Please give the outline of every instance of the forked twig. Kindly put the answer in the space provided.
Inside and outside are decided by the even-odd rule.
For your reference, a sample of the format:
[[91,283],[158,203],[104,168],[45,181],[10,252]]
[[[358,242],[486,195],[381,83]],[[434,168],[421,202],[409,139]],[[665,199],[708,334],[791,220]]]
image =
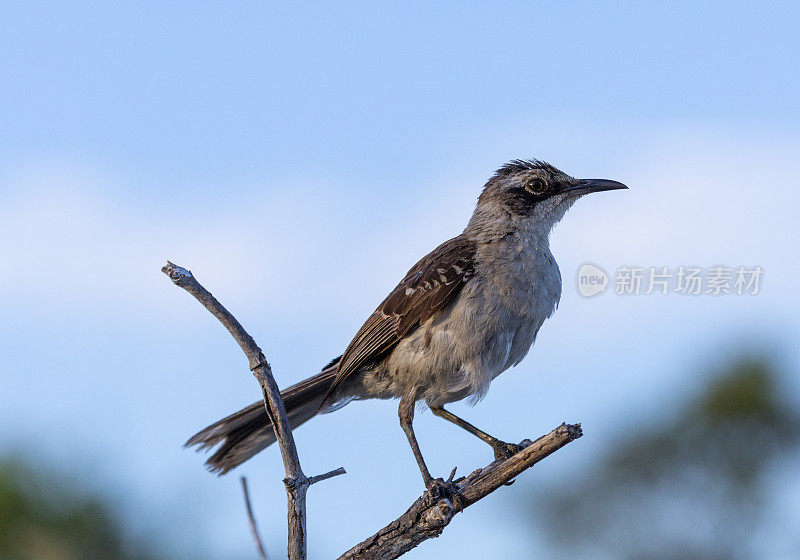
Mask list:
[[[248,359],[250,368],[261,386],[266,411],[272,422],[281,453],[286,473],[284,481],[288,498],[288,555],[290,560],[305,560],[307,556],[306,521],[306,493],[311,482],[302,471],[297,450],[278,385],[275,381],[270,366],[263,353],[254,340],[231,313],[221,305],[217,299],[197,281],[190,271],[168,261],[166,266],[161,269],[175,284],[188,292],[193,296],[224,325],[242,349]],[[326,478],[344,473],[344,469],[338,469],[322,476]]]

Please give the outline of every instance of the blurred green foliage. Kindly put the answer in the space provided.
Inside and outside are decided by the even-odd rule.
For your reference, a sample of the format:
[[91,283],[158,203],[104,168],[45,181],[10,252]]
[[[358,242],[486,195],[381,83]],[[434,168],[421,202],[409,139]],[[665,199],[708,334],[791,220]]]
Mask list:
[[69,480],[34,469],[21,461],[9,459],[0,462],[0,560],[148,560],[153,557],[147,552],[125,539],[120,526],[105,503],[78,490]]
[[758,529],[770,500],[766,482],[780,460],[800,456],[800,416],[794,405],[783,401],[778,376],[768,361],[747,358],[734,362],[713,378],[693,400],[684,404],[673,418],[654,428],[651,424],[631,427],[623,442],[611,449],[604,460],[589,468],[587,475],[555,489],[544,498],[539,494],[527,506],[539,516],[547,535],[572,558],[620,558],[662,560],[723,559],[756,558]]

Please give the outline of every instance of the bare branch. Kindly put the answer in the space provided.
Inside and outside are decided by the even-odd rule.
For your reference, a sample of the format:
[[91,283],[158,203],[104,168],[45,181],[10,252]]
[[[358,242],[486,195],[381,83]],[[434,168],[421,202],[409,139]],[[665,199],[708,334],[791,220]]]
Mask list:
[[242,349],[248,359],[251,370],[261,386],[266,411],[272,423],[281,453],[286,473],[285,484],[288,500],[288,555],[290,560],[305,560],[307,555],[306,524],[306,494],[310,482],[303,472],[279,388],[273,377],[271,368],[263,353],[254,340],[244,329],[235,317],[222,306],[217,299],[196,280],[190,271],[168,261],[166,266],[161,269],[178,286],[184,289],[192,295],[224,325]]
[[176,285],[184,289],[192,295],[224,325],[242,349],[247,357],[252,371],[264,363],[268,369],[269,367],[265,357],[253,339],[244,329],[235,317],[222,306],[217,299],[197,281],[189,270],[167,261],[167,265],[161,269]]
[[492,463],[486,467],[475,471],[468,476],[449,482],[439,479],[435,487],[418,498],[404,514],[376,533],[341,556],[338,560],[394,560],[426,540],[440,535],[454,515],[511,481],[522,472],[570,442],[582,436],[580,424],[574,425],[563,424],[556,429],[526,446],[510,458]]
[[346,470],[342,467],[333,470],[326,473],[309,477],[309,485],[312,485],[318,482],[337,476],[346,474]]
[[243,475],[240,479],[245,502],[246,509],[250,530],[256,546],[259,557],[262,560],[268,560],[267,555],[260,536],[254,516],[249,495],[248,487],[246,478]]

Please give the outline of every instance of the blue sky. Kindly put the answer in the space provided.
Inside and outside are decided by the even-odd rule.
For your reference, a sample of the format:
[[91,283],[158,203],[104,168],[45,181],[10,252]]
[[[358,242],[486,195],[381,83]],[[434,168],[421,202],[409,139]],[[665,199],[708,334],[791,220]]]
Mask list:
[[[583,422],[588,436],[525,475],[532,480],[586,465],[626,420],[663,414],[694,389],[704,369],[750,348],[770,354],[790,372],[800,364],[796,256],[800,137],[797,5],[754,7],[745,3],[597,4],[558,5],[445,3],[395,4],[139,3],[17,3],[4,6],[0,34],[0,237],[0,287],[4,320],[0,326],[0,451],[22,451],[81,472],[101,490],[115,493],[143,535],[169,520],[172,546],[228,555],[252,553],[235,478],[213,478],[201,469],[201,457],[179,447],[195,430],[257,398],[258,390],[237,347],[205,311],[158,272],[167,258],[187,267],[234,312],[265,349],[282,386],[314,372],[343,349],[361,322],[417,258],[464,227],[484,180],[504,161],[518,157],[544,158],[574,175],[623,180],[632,190],[581,200],[552,235],[564,282],[563,302],[526,361],[497,380],[486,400],[474,409],[454,408],[482,427],[511,439],[540,435],[563,420]],[[304,467],[309,474],[344,465],[350,474],[312,489],[310,508],[311,551],[324,558],[343,550],[401,512],[419,491],[418,475],[391,403],[356,403],[297,432]],[[755,297],[659,296],[580,298],[574,275],[583,261],[603,266],[760,265],[766,270],[761,293]],[[532,537],[501,493],[469,511],[439,539],[416,550],[408,558],[436,557],[458,545],[477,558],[490,551],[523,555]],[[282,551],[285,527],[280,459],[272,449],[247,465],[258,513],[274,555]],[[470,470],[488,460],[487,450],[425,413],[419,419],[420,442],[433,471]],[[800,514],[800,482],[793,478],[780,506],[788,516]],[[376,502],[373,488],[387,478],[394,482]],[[347,511],[358,511],[363,522],[342,521]]]

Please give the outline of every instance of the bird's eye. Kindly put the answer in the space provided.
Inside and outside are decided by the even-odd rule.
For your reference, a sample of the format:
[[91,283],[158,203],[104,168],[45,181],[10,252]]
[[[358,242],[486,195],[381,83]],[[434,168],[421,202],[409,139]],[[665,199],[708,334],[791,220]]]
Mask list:
[[540,195],[544,193],[547,189],[547,184],[543,179],[539,178],[534,178],[526,183],[525,188],[533,194]]

